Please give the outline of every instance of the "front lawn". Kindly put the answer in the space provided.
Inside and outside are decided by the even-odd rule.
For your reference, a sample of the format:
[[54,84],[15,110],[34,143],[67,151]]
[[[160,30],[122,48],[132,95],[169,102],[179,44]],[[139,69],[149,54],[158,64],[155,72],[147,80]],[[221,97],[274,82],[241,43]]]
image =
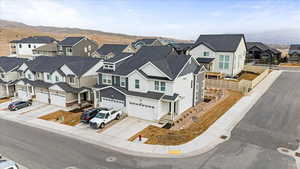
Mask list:
[[80,123],[80,117],[82,113],[83,112],[75,112],[59,110],[59,111],[54,112],[47,115],[46,115],[39,117],[39,119],[48,120],[48,121],[52,121],[67,125],[72,126],[74,126]]

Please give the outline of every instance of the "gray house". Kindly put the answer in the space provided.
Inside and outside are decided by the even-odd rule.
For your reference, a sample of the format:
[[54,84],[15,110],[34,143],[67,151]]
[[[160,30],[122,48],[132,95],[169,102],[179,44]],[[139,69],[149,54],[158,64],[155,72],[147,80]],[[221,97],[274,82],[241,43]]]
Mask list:
[[67,37],[59,43],[58,49],[58,53],[59,55],[68,56],[92,56],[92,53],[97,49],[98,45],[93,41],[85,37]]
[[92,55],[93,57],[100,58],[104,60],[106,60],[122,53],[129,53],[131,52],[127,52],[126,49],[128,46],[129,45],[119,44],[103,44],[102,46],[95,51]]
[[267,45],[260,42],[248,42],[246,43],[247,47],[247,51],[246,62],[251,62],[253,61],[257,63],[267,64],[271,63],[274,64],[278,64],[280,61],[281,56],[281,52]]
[[289,56],[288,61],[291,62],[300,62],[300,44],[292,44],[289,49],[289,54],[288,52]]

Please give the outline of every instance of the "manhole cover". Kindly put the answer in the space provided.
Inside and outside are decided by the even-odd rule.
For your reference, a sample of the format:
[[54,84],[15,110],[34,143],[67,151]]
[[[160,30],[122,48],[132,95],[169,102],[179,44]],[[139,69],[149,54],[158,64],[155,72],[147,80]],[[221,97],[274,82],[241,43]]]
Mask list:
[[196,116],[192,116],[191,118],[193,122],[196,122],[194,123],[198,122],[198,118]]
[[118,159],[116,157],[110,156],[112,157],[107,157],[106,160],[108,162],[114,162]]

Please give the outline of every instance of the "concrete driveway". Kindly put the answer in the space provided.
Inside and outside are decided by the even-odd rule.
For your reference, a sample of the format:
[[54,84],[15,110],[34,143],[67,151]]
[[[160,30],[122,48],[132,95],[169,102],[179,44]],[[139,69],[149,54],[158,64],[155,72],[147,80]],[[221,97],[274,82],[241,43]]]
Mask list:
[[101,134],[108,135],[116,137],[119,137],[120,139],[127,140],[134,135],[150,125],[153,125],[160,126],[156,123],[139,119],[132,117],[128,117],[102,131]]

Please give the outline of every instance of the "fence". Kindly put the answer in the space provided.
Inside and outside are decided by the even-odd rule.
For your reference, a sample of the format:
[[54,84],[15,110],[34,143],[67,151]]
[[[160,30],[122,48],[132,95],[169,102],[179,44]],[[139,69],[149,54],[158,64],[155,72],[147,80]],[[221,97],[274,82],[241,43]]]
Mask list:
[[[240,80],[236,80],[218,79],[206,79],[205,81],[205,85],[207,88],[211,88],[226,89],[237,91],[244,93],[247,93],[252,89],[260,82],[269,74],[269,69],[256,69],[252,67],[253,70],[250,71],[263,72],[253,80],[243,80],[245,79]],[[247,71],[249,71],[251,70],[249,68]]]

